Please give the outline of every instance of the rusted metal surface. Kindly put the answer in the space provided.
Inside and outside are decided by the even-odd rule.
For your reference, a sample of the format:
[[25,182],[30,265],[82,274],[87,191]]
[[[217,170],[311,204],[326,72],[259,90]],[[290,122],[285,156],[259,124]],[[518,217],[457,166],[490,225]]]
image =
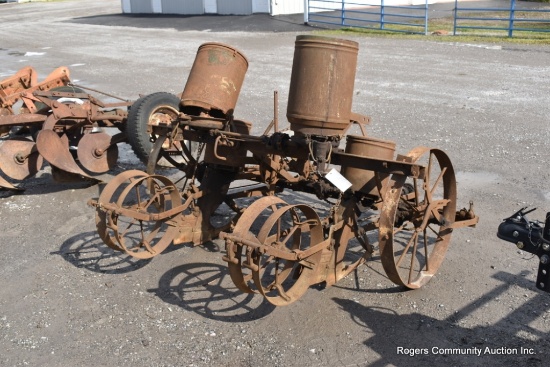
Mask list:
[[68,140],[64,140],[58,136],[58,134],[52,130],[41,130],[38,135],[36,144],[40,153],[49,163],[63,171],[83,176],[88,176],[78,165],[74,160],[69,150]]
[[[392,160],[395,152],[395,142],[387,141],[366,136],[346,135],[346,142],[345,153],[388,160]],[[363,168],[356,168],[350,167],[344,162],[341,166],[341,172],[352,184],[352,190],[359,191],[363,193],[380,196],[381,194],[381,189],[387,182],[389,175],[378,172],[367,170]]]
[[[99,199],[89,201],[96,210],[96,221],[99,235],[109,247],[139,258],[156,256],[171,243],[197,245],[220,236],[224,240],[226,253],[223,257],[235,286],[244,293],[257,293],[276,306],[289,305],[301,297],[311,285],[321,283],[331,286],[369,260],[375,251],[377,241],[384,270],[394,283],[412,289],[426,285],[442,264],[454,229],[477,224],[478,219],[472,208],[456,211],[457,192],[453,166],[448,156],[440,149],[418,147],[403,155],[395,156],[395,143],[367,136],[364,126],[371,121],[368,117],[350,112],[357,47],[352,41],[298,36],[298,60],[293,67],[289,118],[295,131],[278,131],[278,113],[262,136],[250,136],[251,124],[232,119],[233,111],[224,117],[209,114],[205,109],[180,111],[179,116],[157,116],[147,122],[153,144],[146,172],[132,171],[120,174],[104,190]],[[286,202],[276,195],[283,191],[292,191],[313,194],[327,206],[322,210],[305,203]],[[171,181],[154,173],[159,158],[167,158],[181,173],[181,178]],[[339,148],[343,135],[353,123],[360,123],[364,136],[348,136],[345,151]],[[224,203],[235,213],[224,221],[216,222],[213,213]],[[142,230],[130,249],[124,240],[134,227],[151,229]],[[139,186],[147,187],[140,200],[126,200]],[[318,85],[310,70],[329,70]],[[212,99],[225,97],[220,89],[213,89]],[[275,93],[274,111],[278,105]],[[121,229],[121,223],[130,223]]]
[[406,154],[414,163],[424,159],[426,170],[423,178],[410,180],[410,186],[406,187],[406,177],[402,176],[393,177],[388,184],[389,189],[385,193],[379,222],[380,234],[379,247],[383,265],[387,275],[395,283],[411,288],[418,288],[427,283],[439,269],[448,248],[453,229],[449,226],[455,221],[456,211],[456,181],[453,167],[447,155],[442,150],[418,147]]
[[[121,251],[140,259],[150,258],[160,253],[170,245],[178,231],[177,227],[168,221],[181,213],[181,197],[169,179],[160,176],[150,175],[140,171],[132,170],[119,175],[105,187],[102,193],[101,201],[114,203],[103,207],[97,213],[96,220],[100,236],[111,248]],[[125,215],[124,210],[130,207],[136,212],[142,213],[138,218]]]
[[[31,67],[25,67],[19,71],[13,76],[0,81],[0,107],[8,109],[13,115],[12,106],[22,98],[22,93],[32,93],[36,91],[47,91],[57,87],[66,86],[70,81],[70,74],[67,67],[60,67],[56,69],[45,78],[45,80],[39,83],[37,81],[37,72]],[[32,113],[36,112],[36,107],[31,103],[25,107]]]
[[[56,179],[64,182],[68,180],[73,181],[79,178],[90,179],[96,174],[107,172],[115,166],[118,155],[117,143],[125,140],[123,135],[110,136],[104,133],[92,133],[95,129],[103,127],[118,127],[123,130],[128,116],[126,109],[132,102],[123,100],[115,103],[105,103],[84,91],[85,87],[70,84],[69,71],[65,66],[55,70],[42,81],[38,83],[35,69],[26,67],[11,77],[0,81],[0,159],[5,162],[1,165],[2,173],[11,179],[20,181],[32,176],[40,170],[44,158],[52,167],[52,176]],[[0,188],[13,190],[19,188],[2,177]],[[23,101],[18,114],[12,108],[17,101]],[[76,150],[78,154],[74,155],[69,150]],[[29,138],[21,138],[21,135],[29,135]]]
[[233,47],[219,43],[205,43],[199,47],[197,54],[181,97],[181,103],[183,107],[197,107],[203,109],[210,115],[232,115],[235,108],[248,65],[248,61],[244,55]]
[[0,156],[2,159],[1,170],[8,176],[18,180],[22,180],[35,174],[42,168],[43,160],[36,150],[36,144],[31,140],[23,138],[15,138],[6,141],[0,145]]
[[[37,72],[31,67],[25,67],[12,76],[4,79],[0,81],[0,138],[8,138],[13,127],[24,126],[33,123],[41,123],[46,120],[44,116],[35,114],[38,110],[37,104],[35,106],[36,99],[31,99],[25,98],[27,94],[37,91],[47,91],[54,88],[64,86],[69,83],[69,70],[65,67],[59,67],[47,76],[45,80],[39,83],[37,80]],[[13,106],[20,100],[24,101],[23,105],[21,109],[23,115],[14,115]],[[0,188],[15,189],[17,188],[2,177],[0,181]],[[5,147],[8,151],[6,156],[0,155],[0,158],[12,159],[10,148]],[[29,167],[26,170],[30,172],[34,169]],[[31,164],[32,160],[26,160]]]
[[77,155],[80,163],[89,171],[93,173],[105,173],[112,169],[116,164],[118,157],[118,153],[117,138],[121,136],[112,136],[106,133],[100,133],[90,133],[83,136],[78,145]]
[[305,134],[320,135],[335,135],[342,134],[349,126],[357,61],[358,44],[354,41],[307,35],[297,36],[290,85],[287,115],[293,131]]

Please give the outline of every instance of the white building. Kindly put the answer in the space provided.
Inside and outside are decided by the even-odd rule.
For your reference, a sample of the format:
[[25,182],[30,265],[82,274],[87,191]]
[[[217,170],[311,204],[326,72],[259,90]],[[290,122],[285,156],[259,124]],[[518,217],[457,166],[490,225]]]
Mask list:
[[[305,13],[303,12],[309,1],[311,7],[333,9],[341,9],[342,5],[341,1],[335,0],[331,2],[300,0],[121,0],[123,13],[151,13],[195,15],[202,14],[245,15],[256,13],[268,13],[272,15]],[[346,4],[346,8],[373,5],[379,5],[381,0],[354,0],[349,2],[353,4]],[[386,5],[400,5],[416,3],[423,4],[426,0],[384,0]]]
[[270,13],[271,15],[301,13],[304,11],[304,0],[122,0],[122,11],[125,13],[152,13],[175,14],[188,14],[186,15],[200,14],[245,15],[255,13]]

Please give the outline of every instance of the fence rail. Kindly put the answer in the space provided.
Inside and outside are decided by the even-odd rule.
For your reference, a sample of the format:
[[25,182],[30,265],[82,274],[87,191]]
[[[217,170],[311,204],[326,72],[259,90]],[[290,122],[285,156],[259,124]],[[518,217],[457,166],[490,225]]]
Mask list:
[[[398,5],[400,0],[305,0],[306,4],[304,21],[309,24],[319,24],[332,25],[336,27],[351,27],[420,34],[428,34],[429,16],[430,10],[438,11],[438,3],[432,4],[431,9],[429,9],[428,0],[419,5]],[[461,6],[461,1],[455,0],[454,9],[451,9],[452,3],[447,5],[444,11],[454,18],[452,35],[456,35],[461,30],[470,30],[469,33],[475,33],[475,30],[500,31],[507,32],[508,37],[513,37],[514,32],[550,32],[550,8],[544,3],[520,2],[519,5],[516,0],[510,0],[510,6],[489,8],[466,6]],[[401,0],[405,3],[409,0]],[[475,4],[481,6],[486,4]]]
[[410,33],[427,34],[428,28],[428,1],[421,5],[390,5],[384,0],[356,1],[334,0],[310,0],[307,5],[306,14],[306,23],[317,23],[333,25],[344,27],[352,27]]
[[[481,8],[459,7],[459,1],[455,0],[453,36],[457,34],[457,29],[479,29],[488,30],[507,31],[509,37],[513,37],[513,31],[542,32],[550,32],[550,19],[525,17],[527,16],[537,15],[550,14],[550,10],[544,9],[520,9],[516,8],[516,0],[511,0],[508,8]],[[487,22],[502,25],[486,25]],[[482,16],[484,14],[488,15],[486,17]]]

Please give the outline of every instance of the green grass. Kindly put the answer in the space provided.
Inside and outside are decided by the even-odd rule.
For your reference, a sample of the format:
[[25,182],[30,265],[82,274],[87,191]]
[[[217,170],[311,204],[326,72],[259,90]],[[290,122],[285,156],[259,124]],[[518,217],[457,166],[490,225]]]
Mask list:
[[[508,37],[508,30],[491,29],[457,28],[457,35],[453,35],[454,17],[431,19],[428,24],[428,35],[410,34],[414,32],[423,32],[423,27],[419,27],[396,25],[389,25],[385,27],[399,32],[376,29],[369,29],[349,27],[338,30],[325,30],[319,32],[327,34],[350,34],[377,37],[431,40],[444,42],[485,43],[505,43],[550,45],[550,13],[516,12],[516,18],[514,28],[535,28],[544,30],[540,32],[522,31],[515,30],[512,37]],[[492,20],[476,21],[478,20],[458,20],[457,25],[462,27],[469,26],[479,27],[508,28],[508,21]],[[460,14],[461,17],[474,18],[505,18],[509,16],[508,12],[498,13],[493,12],[489,15],[481,13],[474,13]],[[521,22],[519,18],[540,19],[547,22]]]

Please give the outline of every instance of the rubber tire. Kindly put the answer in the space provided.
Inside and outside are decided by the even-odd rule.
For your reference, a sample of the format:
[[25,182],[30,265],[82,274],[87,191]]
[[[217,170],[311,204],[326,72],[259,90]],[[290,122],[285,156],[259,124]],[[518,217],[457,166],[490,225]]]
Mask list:
[[129,143],[137,157],[145,164],[147,164],[149,155],[153,147],[149,133],[147,131],[147,124],[152,113],[164,106],[179,111],[180,99],[175,95],[165,92],[158,92],[141,97],[132,104],[127,120],[126,127],[126,134]]

